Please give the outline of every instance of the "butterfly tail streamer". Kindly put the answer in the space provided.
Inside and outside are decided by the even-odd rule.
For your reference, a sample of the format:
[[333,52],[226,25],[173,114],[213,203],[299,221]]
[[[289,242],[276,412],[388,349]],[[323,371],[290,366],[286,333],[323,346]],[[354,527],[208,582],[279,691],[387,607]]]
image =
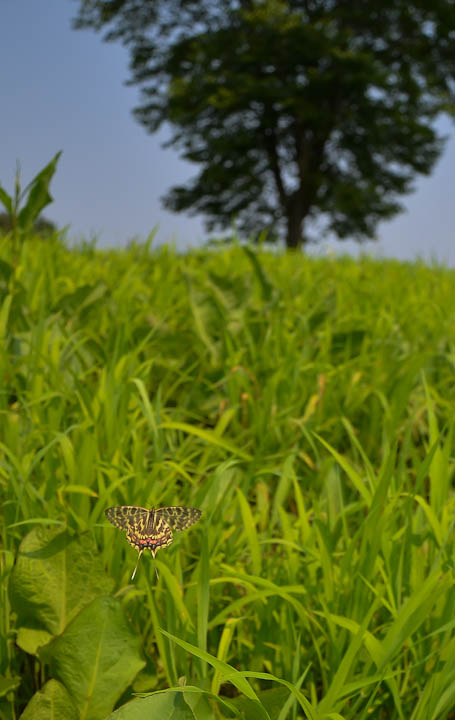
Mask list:
[[137,562],[131,577],[131,581],[134,580],[138,566],[140,558],[142,554],[143,550],[140,550],[138,554]]

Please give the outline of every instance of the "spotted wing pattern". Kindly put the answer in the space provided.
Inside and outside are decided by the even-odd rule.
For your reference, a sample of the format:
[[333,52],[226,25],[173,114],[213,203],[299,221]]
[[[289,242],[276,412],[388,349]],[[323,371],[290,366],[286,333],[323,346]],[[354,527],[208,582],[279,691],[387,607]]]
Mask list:
[[128,542],[137,549],[140,554],[146,549],[150,549],[154,557],[159,549],[169,546],[173,540],[172,530],[185,530],[201,517],[201,511],[195,508],[178,507],[168,507],[148,510],[137,506],[118,506],[109,508],[105,511],[108,519],[116,527],[125,531]]
[[108,508],[105,512],[108,519],[114,526],[122,530],[128,531],[133,526],[144,529],[147,525],[149,515],[149,511],[145,508],[134,506],[118,506]]
[[156,509],[155,512],[156,516],[163,519],[173,530],[185,530],[200,519],[202,513],[200,509],[188,507],[175,506],[173,507],[167,507]]
[[106,509],[106,514],[110,522],[117,527],[126,531],[126,536],[129,543],[141,553],[146,549],[150,549],[154,557],[159,548],[166,547],[172,543],[173,538],[171,529],[164,519],[157,516],[154,509],[149,510],[134,506],[120,506]]

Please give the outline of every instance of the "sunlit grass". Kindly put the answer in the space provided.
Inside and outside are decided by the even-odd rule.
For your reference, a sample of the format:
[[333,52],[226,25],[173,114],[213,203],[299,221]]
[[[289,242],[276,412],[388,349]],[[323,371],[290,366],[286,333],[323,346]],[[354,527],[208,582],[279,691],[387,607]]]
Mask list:
[[[146,692],[179,685],[180,679],[229,703],[211,705],[211,712],[228,718],[235,707],[248,718],[340,717],[345,718],[450,718],[455,702],[455,659],[454,519],[455,271],[395,262],[316,259],[234,249],[178,255],[165,247],[156,251],[136,246],[127,251],[67,250],[57,243],[24,243],[19,264],[13,268],[5,240],[0,262],[0,364],[3,387],[0,397],[0,488],[2,503],[2,567],[1,674],[6,678],[25,677],[17,690],[4,698],[0,713],[10,719],[53,672],[15,645],[15,609],[8,600],[9,575],[21,541],[34,526],[59,523],[75,535],[93,538],[142,648],[145,664],[132,689]],[[129,581],[137,554],[104,518],[104,508],[116,504],[198,506],[204,518],[157,555],[158,582],[150,555],[143,555],[134,584]],[[272,692],[280,699],[275,713]],[[121,700],[131,698],[131,686]]]

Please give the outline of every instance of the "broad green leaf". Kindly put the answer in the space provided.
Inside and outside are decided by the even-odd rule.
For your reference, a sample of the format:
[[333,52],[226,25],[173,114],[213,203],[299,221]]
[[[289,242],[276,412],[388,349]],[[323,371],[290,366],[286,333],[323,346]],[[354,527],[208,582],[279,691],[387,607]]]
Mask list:
[[20,717],[20,720],[80,720],[80,715],[70,695],[64,686],[53,678],[44,685],[42,689],[35,693],[27,705],[24,711]]
[[[207,699],[212,697],[219,705],[225,705],[237,717],[242,717],[232,701],[212,696],[212,694],[195,686],[186,686],[182,688],[170,688],[164,691],[158,691],[146,697],[136,699],[122,706],[108,716],[105,720],[157,720],[214,720],[213,709]],[[216,718],[226,717],[216,714]]]
[[182,693],[170,691],[160,693],[144,698],[138,698],[122,706],[105,718],[105,720],[150,720],[154,719],[165,720],[198,720],[184,700]]
[[22,627],[20,627],[16,637],[16,643],[21,649],[30,654],[37,654],[38,648],[45,646],[52,640],[53,635],[45,630],[33,629]]
[[50,658],[51,673],[63,683],[70,693],[80,712],[80,720],[99,720],[109,713],[118,699],[145,665],[139,653],[139,639],[127,623],[121,601],[110,597],[102,597],[95,600],[81,611],[60,636],[55,639],[46,650],[46,658]]
[[16,676],[14,677],[6,677],[2,675],[0,677],[0,697],[4,696],[8,693],[16,689],[20,685],[21,681],[21,677]]
[[[258,696],[263,706],[266,708],[271,720],[277,720],[280,713],[281,709],[289,697],[289,691],[283,687],[275,687],[258,692]],[[263,716],[262,711],[258,709],[258,705],[242,695],[234,698],[230,701],[236,708],[242,712],[243,716],[249,720],[262,720]]]
[[[197,692],[198,688],[195,689],[195,691],[189,690],[185,687],[183,691],[183,695],[186,703],[191,709],[194,716],[195,720],[214,720],[214,710],[209,702],[210,694],[208,693]],[[221,704],[218,697],[212,699],[212,703],[217,702],[219,707]],[[228,707],[233,708],[230,701]],[[231,717],[230,712],[228,717]]]
[[11,602],[17,614],[17,627],[45,631],[53,635],[60,634],[81,609],[99,595],[111,592],[113,585],[113,580],[105,575],[103,564],[97,553],[97,549],[89,535],[72,536],[66,531],[37,527],[26,536],[20,546],[17,561],[12,573],[9,587]]

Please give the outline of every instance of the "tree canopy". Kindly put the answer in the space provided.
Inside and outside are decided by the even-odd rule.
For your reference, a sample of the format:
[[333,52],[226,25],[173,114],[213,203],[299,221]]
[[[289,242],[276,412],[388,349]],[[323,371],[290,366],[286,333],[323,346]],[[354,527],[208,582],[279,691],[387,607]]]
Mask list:
[[310,231],[332,232],[339,238],[364,239],[374,237],[378,223],[401,211],[400,197],[411,191],[416,174],[430,174],[444,144],[433,123],[442,112],[455,117],[455,0],[367,0],[110,0],[81,0],[75,27],[103,30],[105,39],[124,43],[130,50],[131,83],[141,87],[141,102],[134,115],[152,134],[164,123],[169,123],[173,133],[168,145],[176,147],[185,159],[200,165],[200,171],[187,185],[172,187],[163,200],[168,209],[204,214],[209,230],[229,227],[235,218],[239,232],[250,234],[267,227],[272,238],[284,238],[288,247],[299,247],[311,238]]

